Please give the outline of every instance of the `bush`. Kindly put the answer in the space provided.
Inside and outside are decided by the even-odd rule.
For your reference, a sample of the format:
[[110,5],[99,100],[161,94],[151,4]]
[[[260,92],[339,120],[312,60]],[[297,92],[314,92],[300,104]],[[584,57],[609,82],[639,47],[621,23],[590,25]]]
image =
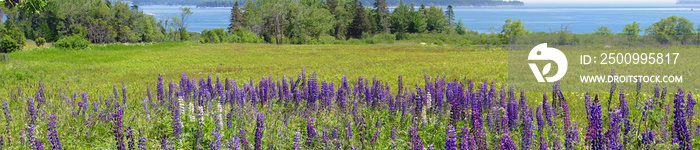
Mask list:
[[332,36],[328,35],[321,35],[318,39],[318,41],[322,44],[333,44],[336,40],[336,38]]
[[57,42],[53,43],[54,46],[58,48],[80,49],[84,49],[88,47],[90,43],[90,42],[83,37],[79,35],[75,35],[67,37],[58,40]]
[[236,28],[232,31],[230,31],[232,35],[236,35],[231,37],[231,42],[244,43],[263,43],[264,41],[262,38],[255,33],[249,31],[241,28]]
[[42,37],[38,37],[35,42],[38,47],[40,47],[46,43],[46,40]]
[[3,53],[8,53],[16,51],[21,49],[21,45],[17,43],[14,39],[12,39],[9,35],[5,34],[3,37],[0,47],[1,48]]
[[390,44],[394,43],[396,39],[396,36],[394,34],[382,33],[383,34],[378,34],[373,37],[375,39],[379,42],[383,43]]

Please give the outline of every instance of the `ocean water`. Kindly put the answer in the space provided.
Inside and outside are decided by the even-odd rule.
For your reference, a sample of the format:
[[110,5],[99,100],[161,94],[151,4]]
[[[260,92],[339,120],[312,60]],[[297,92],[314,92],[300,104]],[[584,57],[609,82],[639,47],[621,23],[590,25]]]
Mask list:
[[[626,7],[594,6],[589,5],[580,7],[562,6],[536,6],[514,7],[488,7],[466,8],[454,8],[456,20],[461,18],[468,29],[480,32],[489,33],[489,28],[494,27],[494,32],[499,32],[504,21],[509,18],[516,19],[522,19],[526,29],[533,31],[541,31],[548,32],[564,28],[572,32],[579,33],[589,33],[594,32],[599,26],[606,26],[614,32],[621,32],[624,26],[635,21],[639,22],[642,30],[651,24],[671,15],[675,15],[684,17],[696,23],[696,29],[700,23],[700,6],[678,6],[674,5],[656,6],[630,6]],[[204,29],[219,28],[224,28],[228,26],[230,14],[230,8],[195,8],[191,6],[193,13],[189,21],[188,31],[200,31]],[[139,6],[145,13],[153,15],[157,19],[165,19],[175,16],[179,17],[180,7],[189,7],[187,6]]]

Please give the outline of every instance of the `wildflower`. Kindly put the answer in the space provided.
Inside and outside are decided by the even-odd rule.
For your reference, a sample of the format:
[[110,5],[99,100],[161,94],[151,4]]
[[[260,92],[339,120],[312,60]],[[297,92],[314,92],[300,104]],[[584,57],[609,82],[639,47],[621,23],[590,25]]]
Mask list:
[[307,122],[307,137],[306,144],[307,146],[311,146],[315,138],[317,133],[316,132],[314,128],[314,121],[311,117]]
[[57,116],[53,115],[48,118],[49,121],[48,126],[47,139],[50,144],[52,149],[56,150],[60,150],[63,149],[61,145],[60,141],[57,134],[56,127],[56,117]]
[[228,148],[234,150],[239,150],[240,146],[240,139],[239,141],[238,136],[234,135],[232,139],[229,141],[229,145]]
[[138,143],[138,149],[142,150],[146,150],[146,141],[145,137],[141,136],[143,137],[139,138]]
[[423,150],[423,141],[420,136],[416,130],[416,127],[411,127],[409,131],[409,137],[413,146],[412,150]]
[[298,132],[295,132],[295,135],[293,145],[293,150],[301,150],[301,137],[300,132],[296,131]]
[[500,149],[503,150],[515,150],[517,149],[514,144],[510,137],[509,133],[503,135],[500,141]]
[[455,150],[457,149],[456,142],[456,132],[452,125],[448,125],[446,132],[447,138],[446,136],[445,150]]
[[586,141],[590,141],[589,143],[593,150],[600,150],[604,149],[603,145],[602,124],[602,112],[598,97],[598,95],[596,95],[594,101],[591,105],[589,109],[590,113],[588,117],[589,121],[588,126],[586,137]]
[[123,109],[119,104],[118,102],[115,102],[115,109],[113,113],[111,114],[113,114],[114,130],[116,145],[118,150],[125,150],[126,148],[124,144],[124,140],[123,138],[124,136],[122,132],[122,125]]
[[261,149],[262,139],[264,128],[264,122],[263,113],[261,112],[260,111],[257,115],[256,125],[255,140],[255,150],[259,150]]
[[684,105],[685,101],[684,100],[684,95],[683,91],[680,89],[678,90],[679,92],[675,95],[674,104],[674,124],[673,126],[676,134],[676,138],[678,139],[680,147],[679,150],[688,150],[692,149],[692,146],[690,142],[691,138],[688,131],[687,127],[685,113],[687,113],[683,110],[685,106]]
[[522,125],[522,138],[521,149],[523,149],[525,150],[530,148],[531,140],[533,138],[534,132],[534,126],[532,120],[532,108],[526,109],[521,116],[523,118]]

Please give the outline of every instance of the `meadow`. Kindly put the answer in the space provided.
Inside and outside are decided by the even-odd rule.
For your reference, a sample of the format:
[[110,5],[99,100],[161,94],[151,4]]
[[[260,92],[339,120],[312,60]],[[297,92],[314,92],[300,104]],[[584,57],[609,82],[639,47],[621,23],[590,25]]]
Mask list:
[[473,46],[469,47],[424,46],[404,43],[385,45],[284,45],[258,44],[203,44],[184,42],[128,45],[117,44],[92,46],[86,50],[72,50],[49,48],[27,50],[6,54],[6,61],[0,61],[0,84],[4,115],[0,124],[1,147],[15,149],[161,149],[448,149],[651,149],[700,147],[695,139],[697,120],[694,116],[694,102],[688,90],[673,97],[677,89],[660,87],[652,92],[640,92],[641,88],[654,89],[654,85],[641,85],[637,87],[613,87],[610,93],[561,92],[559,88],[538,92],[521,92],[506,85],[508,74],[507,50],[496,47]]

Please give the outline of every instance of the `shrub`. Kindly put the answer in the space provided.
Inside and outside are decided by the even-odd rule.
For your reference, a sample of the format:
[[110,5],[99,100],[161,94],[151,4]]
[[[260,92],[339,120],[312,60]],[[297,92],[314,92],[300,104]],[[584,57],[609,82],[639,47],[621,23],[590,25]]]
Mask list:
[[378,34],[373,37],[373,38],[377,40],[378,42],[383,43],[391,44],[395,42],[396,38],[396,36],[392,34],[384,33],[380,34]]
[[90,43],[90,42],[83,37],[79,35],[75,35],[71,36],[59,39],[57,42],[53,43],[54,46],[58,48],[80,49],[84,49],[88,47]]
[[38,37],[35,42],[38,47],[40,47],[46,43],[46,40],[42,37]]
[[21,45],[17,43],[14,39],[12,39],[9,35],[5,34],[2,39],[1,45],[0,48],[2,48],[2,52],[4,53],[8,53],[13,52],[21,49]]
[[245,29],[239,28],[235,28],[234,30],[230,31],[232,35],[231,42],[246,43],[261,43],[265,41],[259,36],[255,33],[249,31]]
[[335,42],[336,38],[332,36],[328,35],[321,35],[318,39],[318,41],[322,44],[333,44]]

